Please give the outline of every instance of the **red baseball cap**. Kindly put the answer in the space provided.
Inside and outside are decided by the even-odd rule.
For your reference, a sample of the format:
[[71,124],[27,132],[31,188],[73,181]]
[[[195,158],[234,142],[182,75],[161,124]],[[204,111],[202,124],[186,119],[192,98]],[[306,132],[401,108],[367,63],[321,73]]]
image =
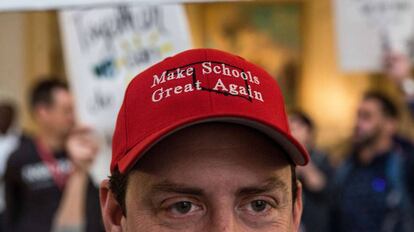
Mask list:
[[289,127],[282,94],[275,80],[263,69],[237,56],[222,51],[211,49],[192,49],[168,58],[154,65],[136,76],[131,82],[127,88],[122,106],[119,113],[113,138],[111,172],[117,169],[123,173],[135,164],[142,155],[158,142],[167,136],[181,129],[196,124],[208,122],[226,122],[240,124],[257,129],[270,137],[284,149],[296,165],[305,165],[310,160],[307,152],[291,135]]

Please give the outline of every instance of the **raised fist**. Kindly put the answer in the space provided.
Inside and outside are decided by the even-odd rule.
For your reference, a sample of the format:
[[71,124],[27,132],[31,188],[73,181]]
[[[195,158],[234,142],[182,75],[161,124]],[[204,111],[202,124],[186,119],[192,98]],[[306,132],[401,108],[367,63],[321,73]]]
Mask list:
[[75,169],[79,169],[83,171],[88,171],[96,156],[98,152],[99,148],[98,144],[98,140],[91,129],[86,127],[78,127],[73,129],[69,135],[66,143],[66,147],[69,157],[73,164]]
[[403,54],[395,53],[390,53],[385,56],[384,65],[385,63],[385,74],[393,81],[399,85],[407,78],[411,77],[411,66],[409,57]]

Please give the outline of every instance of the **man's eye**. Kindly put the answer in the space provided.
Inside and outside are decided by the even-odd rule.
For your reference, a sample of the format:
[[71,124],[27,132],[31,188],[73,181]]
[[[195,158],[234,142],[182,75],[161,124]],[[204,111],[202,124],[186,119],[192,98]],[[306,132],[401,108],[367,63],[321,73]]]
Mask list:
[[253,200],[248,202],[241,206],[241,208],[242,210],[251,214],[260,214],[269,212],[272,208],[275,208],[272,204],[265,200],[261,200],[260,199],[256,200]]
[[256,212],[262,212],[266,210],[269,206],[268,203],[262,200],[254,200],[256,201],[252,201],[250,204],[251,209]]
[[174,204],[170,207],[170,209],[172,213],[181,214],[187,214],[195,211],[199,209],[200,209],[200,207],[196,205],[191,202],[187,201],[182,201]]

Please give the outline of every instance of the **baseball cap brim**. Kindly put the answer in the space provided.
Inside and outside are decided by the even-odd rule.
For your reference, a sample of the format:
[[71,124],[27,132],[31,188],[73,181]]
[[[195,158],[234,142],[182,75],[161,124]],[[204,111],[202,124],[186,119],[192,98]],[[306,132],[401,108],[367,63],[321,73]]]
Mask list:
[[290,135],[286,133],[281,129],[273,125],[270,125],[260,119],[254,118],[250,118],[240,115],[205,115],[201,116],[195,116],[183,119],[158,130],[149,135],[144,139],[135,144],[118,162],[118,168],[121,173],[125,173],[130,168],[149,150],[159,142],[168,136],[169,136],[182,129],[198,124],[212,122],[224,122],[242,125],[255,129],[265,134],[275,141],[289,156],[295,165],[304,166],[309,162],[309,155],[305,148],[295,139]]

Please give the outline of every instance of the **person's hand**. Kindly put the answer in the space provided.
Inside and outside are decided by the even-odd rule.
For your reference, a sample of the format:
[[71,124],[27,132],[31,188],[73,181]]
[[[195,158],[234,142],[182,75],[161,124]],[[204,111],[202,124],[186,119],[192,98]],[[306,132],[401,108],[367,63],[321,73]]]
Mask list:
[[385,56],[384,65],[385,63],[385,73],[390,79],[396,83],[396,84],[401,85],[404,80],[410,78],[411,72],[410,74],[411,68],[410,59],[406,55],[398,53],[390,53]]
[[97,154],[99,149],[98,142],[91,129],[86,127],[79,127],[72,130],[67,140],[66,145],[67,151],[71,161],[72,161],[75,170],[88,171],[95,158]]

